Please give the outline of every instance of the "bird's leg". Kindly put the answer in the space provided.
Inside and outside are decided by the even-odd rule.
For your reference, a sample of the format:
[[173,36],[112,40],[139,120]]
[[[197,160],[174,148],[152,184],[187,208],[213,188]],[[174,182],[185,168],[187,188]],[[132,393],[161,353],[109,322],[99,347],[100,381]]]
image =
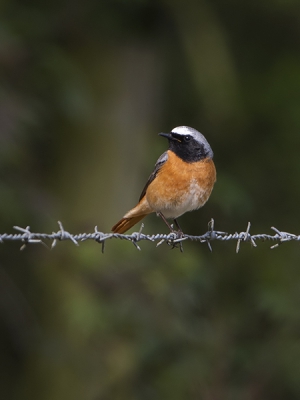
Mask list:
[[174,233],[174,230],[168,222],[164,215],[160,212],[158,212],[157,215],[162,218],[162,219],[168,227],[172,233],[173,231]]
[[[178,228],[178,232],[177,233],[179,238],[182,238],[183,236],[183,232],[177,220],[177,219],[174,218],[174,222],[177,228]],[[181,240],[180,243],[180,251],[183,252],[183,245]]]
[[174,218],[174,222],[176,226],[178,229],[178,233],[181,234],[182,237],[183,232],[177,220],[177,219]]
[[[178,229],[178,231],[175,231],[172,227],[168,222],[165,217],[161,212],[158,212],[157,215],[160,216],[165,223],[168,227],[172,233],[176,233],[179,239],[182,238],[183,234],[182,230],[177,220],[175,219],[174,218],[174,222],[176,226]],[[180,240],[179,247],[181,252],[183,252],[183,246],[181,241]],[[172,249],[176,247],[177,247],[177,243],[173,243],[172,245]]]

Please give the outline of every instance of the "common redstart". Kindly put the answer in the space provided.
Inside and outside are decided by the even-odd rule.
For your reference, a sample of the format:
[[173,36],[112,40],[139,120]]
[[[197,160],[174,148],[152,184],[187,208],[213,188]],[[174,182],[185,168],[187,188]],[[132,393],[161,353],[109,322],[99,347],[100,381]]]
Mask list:
[[132,209],[126,213],[122,219],[111,228],[114,233],[124,233],[147,215],[154,212],[163,219],[171,231],[175,232],[166,219],[173,219],[179,231],[182,235],[182,231],[176,219],[186,212],[195,210],[203,206],[209,198],[216,180],[216,171],[213,159],[213,152],[209,144],[203,135],[195,129],[187,126],[180,126],[175,128],[169,133],[158,133],[169,140],[169,149],[160,156],[155,165],[154,170],[150,176],[143,190],[139,199],[139,203]]

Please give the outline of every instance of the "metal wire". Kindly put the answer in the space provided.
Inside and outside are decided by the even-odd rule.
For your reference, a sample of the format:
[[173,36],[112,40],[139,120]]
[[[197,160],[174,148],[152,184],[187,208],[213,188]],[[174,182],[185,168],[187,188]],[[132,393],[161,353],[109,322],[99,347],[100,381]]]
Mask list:
[[236,251],[238,253],[240,249],[241,242],[250,242],[253,247],[257,247],[257,241],[264,241],[269,240],[277,243],[271,246],[272,249],[287,241],[300,241],[300,235],[291,234],[287,232],[281,231],[274,227],[270,228],[275,232],[273,235],[265,234],[250,234],[250,222],[248,223],[246,231],[232,234],[214,230],[214,221],[212,218],[208,225],[208,231],[200,236],[196,236],[185,234],[179,234],[176,232],[171,232],[167,234],[162,234],[146,235],[141,232],[144,226],[142,223],[140,230],[129,235],[113,233],[105,233],[98,231],[97,225],[94,229],[93,233],[84,233],[72,234],[65,230],[61,222],[58,220],[59,230],[50,234],[44,233],[39,233],[31,232],[30,227],[23,228],[18,226],[14,226],[15,231],[16,229],[20,233],[8,234],[6,233],[0,234],[0,243],[7,241],[22,241],[21,251],[29,244],[36,243],[40,243],[48,247],[45,242],[48,240],[52,241],[50,248],[55,247],[58,241],[71,240],[77,247],[81,241],[90,240],[94,240],[102,245],[102,253],[104,249],[105,242],[109,239],[118,239],[130,241],[138,250],[141,250],[137,242],[145,240],[153,242],[158,246],[165,242],[173,247],[179,247],[182,252],[183,250],[182,242],[186,240],[197,241],[201,243],[206,243],[212,252],[211,242],[215,240],[224,241],[237,240]]

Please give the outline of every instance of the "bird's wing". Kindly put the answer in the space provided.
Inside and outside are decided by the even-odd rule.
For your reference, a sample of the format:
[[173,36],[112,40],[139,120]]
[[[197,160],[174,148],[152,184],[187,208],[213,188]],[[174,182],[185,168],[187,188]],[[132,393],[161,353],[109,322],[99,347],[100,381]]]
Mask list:
[[150,184],[155,178],[157,174],[160,169],[165,163],[168,159],[168,154],[166,150],[160,157],[159,157],[156,163],[153,171],[149,177],[145,186],[143,189],[139,199],[140,202],[145,195],[147,190],[147,189]]

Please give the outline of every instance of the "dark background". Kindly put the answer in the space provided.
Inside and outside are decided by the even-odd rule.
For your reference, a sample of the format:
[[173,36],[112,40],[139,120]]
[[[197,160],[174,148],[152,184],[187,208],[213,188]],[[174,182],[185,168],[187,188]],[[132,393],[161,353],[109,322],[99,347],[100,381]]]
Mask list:
[[[105,233],[136,202],[157,158],[166,148],[167,143],[156,134],[183,125],[193,126],[206,136],[214,151],[218,178],[213,194],[205,207],[179,219],[184,232],[197,235],[204,233],[211,216],[215,219],[216,229],[233,233],[245,230],[248,222],[252,223],[251,233],[272,233],[270,226],[299,234],[300,168],[300,5],[298,0],[282,1],[229,0],[199,1],[160,0],[22,1],[6,0],[0,6],[0,232],[13,232],[13,225],[31,226],[32,232],[58,231],[58,219],[72,233],[93,231],[95,225]],[[41,245],[33,245],[20,252],[20,242],[0,244],[0,390],[2,399],[83,400],[171,399],[238,400],[300,399],[300,284],[299,245],[295,241],[270,251],[270,243],[261,243],[254,249],[246,242],[236,256],[234,242],[214,242],[212,254],[205,244],[185,242],[183,254],[164,245],[157,248],[152,243],[142,242],[140,253],[128,242],[113,240],[107,243],[104,255],[96,242],[84,242],[77,248],[70,242],[59,243],[51,253]],[[144,233],[167,232],[166,227],[154,214],[145,219]]]

